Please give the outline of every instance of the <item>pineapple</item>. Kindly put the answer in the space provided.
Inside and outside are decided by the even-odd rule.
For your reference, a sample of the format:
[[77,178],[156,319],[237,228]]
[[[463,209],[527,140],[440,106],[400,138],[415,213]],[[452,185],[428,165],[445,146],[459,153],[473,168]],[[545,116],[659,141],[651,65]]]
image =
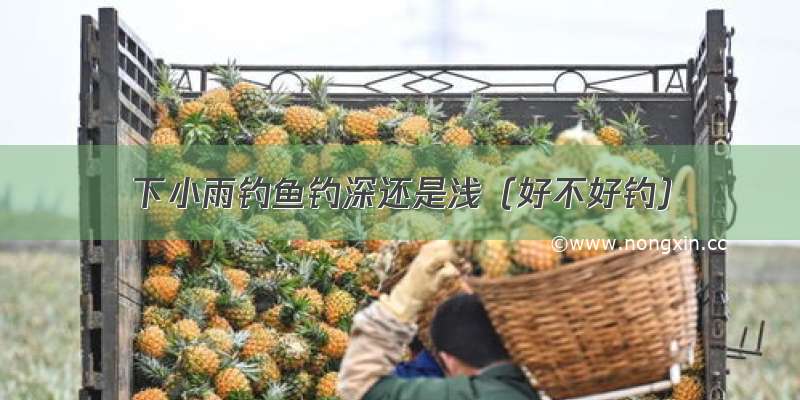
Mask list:
[[284,400],[302,400],[310,398],[310,392],[313,387],[313,381],[312,377],[308,372],[300,371],[293,375],[285,377],[283,382],[285,383],[286,390]]
[[359,263],[363,260],[364,256],[362,252],[356,248],[352,247],[348,247],[341,250],[336,260],[337,274],[350,273],[356,272]]
[[201,116],[206,113],[206,104],[202,102],[198,101],[189,101],[181,105],[178,112],[177,121],[179,125],[183,125],[192,117]]
[[219,372],[214,379],[214,385],[217,393],[222,399],[227,399],[229,395],[236,393],[244,393],[249,394],[253,391],[246,375],[240,369],[233,367],[229,367]]
[[290,220],[283,223],[283,237],[290,239],[304,239],[309,236],[308,229],[302,222],[294,220]]
[[178,233],[170,231],[165,236],[165,240],[158,241],[159,245],[161,249],[160,252],[166,262],[172,264],[189,259],[192,253],[190,244],[187,240],[177,239]]
[[267,328],[262,324],[256,323],[247,327],[246,330],[249,334],[240,352],[240,356],[245,360],[249,360],[261,356],[272,353],[277,347],[279,337],[277,332],[271,329]]
[[379,140],[371,139],[363,140],[358,142],[358,145],[365,151],[368,164],[373,164],[377,162],[381,155],[383,143]]
[[167,352],[168,343],[165,332],[160,328],[156,326],[148,326],[143,329],[137,334],[135,343],[138,350],[148,356],[158,359],[163,358]]
[[207,105],[205,112],[206,114],[213,124],[219,124],[225,122],[234,124],[238,123],[238,114],[235,108],[230,103],[222,102],[214,103]]
[[249,284],[251,279],[250,274],[245,271],[241,269],[235,268],[224,268],[223,273],[226,278],[230,283],[235,292],[239,293],[243,293],[247,288]]
[[309,287],[303,287],[295,290],[293,296],[295,300],[299,300],[304,301],[308,303],[308,311],[313,315],[320,315],[323,311],[325,306],[324,301],[322,296],[316,289]]
[[247,295],[233,295],[224,293],[217,302],[217,306],[222,310],[222,315],[236,327],[239,328],[243,328],[250,324],[255,319],[256,313],[256,308],[251,296]]
[[170,332],[180,338],[187,341],[192,341],[197,339],[201,336],[202,332],[199,327],[196,321],[189,319],[181,319],[173,324],[170,329]]
[[154,303],[166,306],[171,305],[177,297],[181,284],[180,280],[173,276],[154,276],[146,278],[142,285],[142,290],[147,298]]
[[182,358],[182,365],[187,373],[210,377],[215,375],[219,369],[220,365],[220,357],[212,350],[204,345],[193,345],[188,347],[183,351]]
[[352,138],[356,140],[374,139],[378,137],[379,117],[368,111],[357,110],[348,112],[344,118],[343,125],[344,132]]
[[264,268],[267,262],[267,258],[270,253],[264,245],[255,241],[234,241],[231,246],[236,259],[242,268],[252,271],[256,271]]
[[663,160],[654,150],[645,147],[647,140],[650,138],[647,133],[647,126],[642,124],[639,115],[642,109],[637,105],[631,112],[623,112],[623,121],[611,121],[612,125],[623,132],[631,148],[622,155],[633,164],[651,169],[660,175],[665,176],[668,172],[666,165]]
[[262,241],[276,238],[279,235],[282,228],[274,219],[266,215],[253,215],[247,223],[255,230],[255,239],[262,240]]
[[327,125],[327,116],[322,112],[307,106],[292,105],[294,106],[287,107],[284,113],[284,124],[290,134],[297,136],[302,142],[311,142],[325,132]]
[[484,276],[491,278],[495,278],[508,275],[509,270],[511,267],[511,253],[508,241],[502,240],[482,240],[478,246],[477,253],[477,259],[483,270]]
[[531,225],[527,225],[521,228],[524,231],[519,235],[528,238],[538,238],[536,239],[528,239],[514,240],[512,243],[512,258],[516,264],[535,271],[539,271],[552,269],[558,266],[561,261],[561,254],[554,250],[550,240],[544,239],[551,236],[539,227]]
[[337,372],[328,372],[320,378],[317,383],[316,390],[317,397],[320,398],[334,397],[338,396],[337,389],[338,380],[338,376]]
[[325,334],[326,338],[325,343],[320,349],[321,353],[333,359],[339,359],[343,357],[349,342],[349,335],[345,332],[324,323],[320,323],[320,328]]
[[148,277],[159,276],[171,276],[173,273],[173,267],[169,265],[160,264],[154,265],[149,268],[147,274]]
[[254,389],[258,392],[263,392],[268,387],[279,382],[281,378],[281,370],[273,358],[269,355],[262,355],[259,361],[258,367],[259,369],[258,379],[253,383]]
[[592,133],[584,130],[579,122],[575,127],[561,132],[556,140],[553,154],[553,158],[556,163],[565,166],[571,166],[577,168],[581,173],[586,174],[590,171],[598,158],[602,155],[603,143]]
[[394,134],[398,142],[404,144],[416,144],[423,138],[429,136],[431,129],[431,125],[427,118],[417,115],[412,115],[402,120],[395,129]]
[[314,177],[318,176],[320,172],[319,158],[316,154],[310,153],[304,153],[300,161],[300,171],[302,172],[302,176],[310,181]]
[[[571,236],[572,240],[568,241],[566,251],[566,255],[570,258],[576,261],[604,254],[609,250],[605,248],[603,240],[608,238],[608,234],[604,229],[597,225],[592,223],[585,223],[576,226],[573,230]],[[575,239],[581,239],[578,241]]]
[[266,92],[260,87],[254,84],[248,82],[244,82],[240,72],[236,66],[234,61],[230,61],[226,67],[219,67],[211,71],[219,77],[214,79],[229,91],[230,101],[237,112],[240,118],[245,119],[259,118],[265,115],[268,108],[269,98]]
[[156,326],[163,330],[169,328],[173,321],[174,315],[171,309],[151,305],[146,307],[143,311],[142,316],[142,323],[143,327]]
[[380,122],[383,123],[396,119],[401,115],[399,111],[391,107],[385,106],[376,106],[369,109],[371,113],[378,117]]
[[230,324],[227,319],[219,315],[214,315],[208,318],[207,324],[208,328],[212,328],[221,330],[227,332],[232,332],[233,330]]
[[184,213],[184,210],[177,208],[177,206],[166,201],[158,201],[150,203],[147,212],[147,217],[149,221],[158,227],[164,230],[168,230],[172,229]]
[[258,133],[254,138],[253,145],[259,146],[264,145],[289,145],[289,136],[286,130],[282,127],[278,125],[268,125]]
[[210,105],[222,103],[231,103],[230,92],[224,87],[218,87],[204,93],[198,100],[210,106]]
[[616,147],[623,145],[623,134],[621,130],[617,128],[612,124],[608,124],[598,103],[595,95],[579,99],[574,108],[577,113],[588,122],[590,128],[597,136],[600,141],[609,146]]
[[442,136],[442,141],[443,143],[460,147],[466,147],[474,144],[474,138],[472,134],[465,128],[458,126],[454,126],[446,130]]
[[[226,158],[225,171],[229,174],[235,176],[239,175],[247,171],[252,163],[252,159],[247,152],[235,149],[230,149],[227,153]],[[234,204],[234,208],[239,208],[238,206]]]
[[513,136],[520,132],[520,127],[514,123],[510,121],[506,120],[499,120],[494,123],[492,131],[494,138],[495,143],[504,145],[511,144],[511,140]]
[[382,177],[383,176],[410,177],[415,167],[414,156],[412,152],[407,148],[402,146],[391,146],[384,151],[381,158],[378,162],[378,171]]
[[696,378],[689,376],[682,376],[678,384],[673,387],[672,392],[672,400],[700,400],[703,398],[704,390],[700,381]]
[[132,400],[169,400],[168,395],[162,389],[158,388],[148,388],[143,390],[136,393],[132,398]]
[[302,368],[309,359],[310,355],[310,350],[308,344],[300,335],[293,333],[287,333],[280,337],[276,351],[276,360],[283,370],[298,370]]
[[629,150],[624,153],[624,157],[633,164],[653,170],[660,176],[665,176],[669,173],[667,167],[663,159],[652,149],[643,147],[635,148]]
[[340,289],[335,288],[325,296],[325,318],[328,323],[335,325],[344,319],[348,319],[353,316],[356,306],[356,302],[350,293]]
[[209,317],[216,314],[216,301],[219,296],[218,292],[212,289],[200,287],[196,287],[194,288],[190,288],[180,293],[175,303],[175,306],[177,310],[185,309],[192,304],[198,305],[206,317]]
[[285,148],[279,147],[270,147],[256,154],[256,165],[255,169],[257,174],[274,183],[287,175],[292,170],[292,156]]
[[203,342],[213,350],[223,353],[230,353],[234,346],[233,338],[232,337],[228,330],[210,327],[206,329],[202,334],[200,338],[202,342]]
[[150,148],[155,156],[169,156],[168,160],[177,160],[180,155],[180,151],[181,139],[176,129],[171,127],[158,127],[152,134],[149,140]]

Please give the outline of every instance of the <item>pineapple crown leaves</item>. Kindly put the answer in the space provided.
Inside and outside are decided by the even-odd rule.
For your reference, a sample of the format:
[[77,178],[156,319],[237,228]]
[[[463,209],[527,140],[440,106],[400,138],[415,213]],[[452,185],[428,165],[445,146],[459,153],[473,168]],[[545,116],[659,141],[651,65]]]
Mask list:
[[240,330],[233,333],[231,338],[233,345],[233,349],[237,352],[242,349],[245,344],[250,336],[250,332],[246,330]]
[[156,385],[161,386],[167,378],[172,372],[174,368],[159,360],[141,353],[136,353],[134,356],[134,366],[139,373],[150,383]]
[[642,146],[653,136],[648,136],[647,132],[648,126],[641,123],[640,114],[644,112],[640,105],[635,104],[633,110],[628,112],[622,111],[623,118],[622,121],[616,120],[608,120],[612,125],[617,128],[623,133],[626,143],[635,146]]
[[[256,399],[252,392],[248,391],[241,390],[237,390],[232,392],[227,395],[226,400],[254,400]],[[250,380],[257,380],[257,377],[255,377]]]
[[314,77],[307,79],[305,83],[308,88],[309,93],[312,103],[318,108],[323,110],[332,105],[328,97],[328,88],[333,82],[332,78],[327,78],[323,75],[315,75]]
[[156,102],[165,105],[172,117],[176,117],[180,104],[182,103],[182,99],[177,89],[177,80],[168,65],[159,65],[157,73],[157,79]]
[[318,351],[318,349],[326,345],[328,341],[328,334],[323,330],[319,324],[310,320],[304,320],[298,328],[297,331],[311,346],[313,351]]
[[207,117],[199,113],[191,115],[181,126],[181,136],[184,147],[184,151],[194,144],[209,145],[214,143],[214,139],[217,133]]
[[605,117],[594,93],[592,96],[583,97],[578,99],[574,108],[572,109],[591,125],[592,131],[596,131],[605,125]]
[[272,382],[267,388],[261,395],[257,400],[286,400],[287,393],[290,392],[290,387],[286,383],[282,382]]
[[491,126],[492,122],[498,118],[500,114],[500,109],[498,100],[494,99],[486,101],[478,94],[473,94],[465,104],[463,114],[459,120],[459,124],[463,127],[468,129],[472,129],[483,126]]
[[309,312],[310,304],[308,300],[303,298],[296,298],[290,297],[281,304],[279,319],[284,326],[293,326],[300,321],[308,320],[310,315]]
[[218,76],[211,79],[216,82],[217,82],[222,86],[228,89],[232,88],[233,86],[242,81],[241,73],[236,65],[236,59],[228,59],[226,66],[215,66],[211,69],[211,73]]
[[254,296],[258,304],[265,308],[273,306],[290,297],[298,285],[300,280],[298,277],[289,275],[284,269],[274,271],[270,276],[263,276],[255,278],[250,281],[249,290]]
[[547,155],[551,155],[553,143],[551,139],[550,139],[553,126],[553,122],[542,122],[537,119],[534,123],[522,129],[511,138],[512,143],[516,145],[529,145],[537,148]]
[[176,308],[179,314],[184,318],[194,320],[201,329],[205,327],[206,321],[205,308],[207,304],[203,300],[199,298],[190,290],[185,290],[180,293],[178,300],[176,302]]

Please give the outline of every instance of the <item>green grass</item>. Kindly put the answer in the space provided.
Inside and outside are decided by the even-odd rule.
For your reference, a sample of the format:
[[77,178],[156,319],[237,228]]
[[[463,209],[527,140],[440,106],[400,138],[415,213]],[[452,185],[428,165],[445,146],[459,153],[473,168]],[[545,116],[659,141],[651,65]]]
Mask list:
[[0,253],[0,399],[75,399],[80,385],[80,336],[79,303],[80,279],[77,255],[20,252],[16,253]]
[[[19,253],[0,252],[0,399],[75,399],[80,383],[79,294],[80,288],[78,258],[75,254],[52,254],[28,251]],[[735,343],[740,330],[745,324],[756,330],[761,317],[768,321],[764,345],[765,357],[742,361],[730,360],[729,398],[747,400],[800,400],[800,280],[795,278],[792,283],[774,283],[752,284],[733,281],[730,285],[732,320],[729,325],[730,343]],[[751,335],[750,346],[755,338]]]

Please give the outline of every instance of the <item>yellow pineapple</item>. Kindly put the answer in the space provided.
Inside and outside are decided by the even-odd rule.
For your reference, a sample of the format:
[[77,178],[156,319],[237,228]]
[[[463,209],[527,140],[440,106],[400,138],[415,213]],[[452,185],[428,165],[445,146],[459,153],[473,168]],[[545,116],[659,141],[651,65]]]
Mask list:
[[247,327],[246,330],[249,334],[240,352],[240,356],[245,360],[246,360],[272,353],[275,349],[278,343],[279,334],[272,329],[264,327],[264,324],[256,323]]
[[369,109],[369,113],[370,112],[378,117],[381,123],[389,121],[397,118],[400,116],[400,112],[395,109],[391,107],[385,106],[376,106]]
[[280,337],[276,351],[276,360],[279,366],[285,370],[298,370],[302,368],[309,359],[310,355],[310,350],[307,342],[299,335],[295,333],[287,333]]
[[190,257],[192,253],[190,244],[187,240],[177,239],[178,235],[177,233],[172,231],[165,234],[165,240],[158,241],[161,250],[160,251],[167,263],[173,264],[179,261],[186,260]]
[[166,354],[168,344],[165,332],[160,328],[156,326],[148,326],[143,329],[137,334],[135,343],[138,350],[143,353],[151,357],[158,359],[163,358]]
[[367,111],[356,110],[354,111],[348,112],[343,121],[343,128],[345,133],[356,140],[373,139],[378,136],[379,117],[372,113]]
[[161,264],[157,265],[154,265],[149,268],[147,272],[147,277],[160,276],[171,276],[173,273],[173,267],[168,265]]
[[292,169],[292,165],[293,161],[291,153],[286,149],[282,147],[269,147],[264,149],[256,154],[256,164],[255,169],[257,174],[271,182],[276,182],[287,175]]
[[149,144],[151,145],[151,150],[157,155],[168,154],[177,156],[179,154],[181,142],[180,136],[175,127],[158,127],[152,134],[149,140]]
[[[239,175],[247,171],[250,167],[252,163],[252,159],[247,152],[234,149],[230,149],[227,153],[226,158],[225,171],[229,174],[235,176]],[[240,209],[235,203],[233,208]]]
[[220,358],[214,351],[204,345],[193,345],[188,347],[183,351],[182,358],[182,365],[186,372],[203,376],[214,376],[220,367]]
[[379,158],[381,154],[383,142],[379,140],[374,139],[360,140],[357,144],[365,151],[367,158],[368,162],[374,164]]
[[173,276],[154,276],[146,278],[142,285],[142,290],[148,299],[158,304],[166,306],[171,305],[176,299],[181,284],[179,279]]
[[198,101],[189,101],[181,104],[178,111],[177,119],[178,123],[182,125],[187,120],[192,116],[201,115],[205,114],[206,108],[206,104],[202,102]]
[[349,335],[345,332],[324,323],[320,323],[320,328],[325,334],[326,338],[325,345],[319,350],[328,357],[335,359],[342,358],[349,343]]
[[205,113],[213,123],[217,124],[221,122],[226,121],[230,123],[234,123],[238,122],[238,114],[235,108],[230,103],[221,102],[209,104],[206,108]]
[[228,299],[227,303],[222,307],[225,318],[238,328],[242,328],[250,324],[255,319],[256,313],[255,305],[251,296],[242,295]]
[[211,105],[221,103],[230,103],[231,101],[230,92],[224,87],[218,87],[204,93],[198,100],[206,104],[207,105]]
[[199,338],[202,333],[196,321],[189,319],[181,319],[173,324],[170,331],[178,337],[183,339],[187,341],[192,341]]
[[229,353],[233,348],[234,345],[233,338],[227,329],[213,328],[207,328],[202,334],[200,339],[210,347],[210,348],[223,353]]
[[394,131],[395,137],[399,143],[406,144],[417,144],[422,139],[430,134],[431,126],[427,118],[417,115],[412,115],[401,121]]
[[610,125],[606,125],[597,130],[596,134],[599,140],[605,144],[613,147],[617,147],[623,145],[623,139],[621,131],[615,127]]
[[325,296],[325,318],[328,323],[335,325],[345,318],[350,318],[354,314],[356,306],[356,301],[349,292],[336,288]]
[[180,218],[181,218],[185,210],[177,208],[177,206],[166,201],[158,201],[150,203],[146,213],[148,220],[159,228],[166,230],[172,229]]
[[519,126],[512,122],[507,120],[499,120],[494,123],[493,129],[494,139],[497,144],[502,144],[506,145],[511,143],[511,137],[520,131]]
[[702,384],[697,378],[689,376],[682,376],[678,384],[673,387],[672,394],[672,400],[700,400],[703,398],[704,390]]
[[169,328],[174,320],[174,315],[171,309],[152,305],[147,307],[143,310],[142,317],[142,324],[144,327],[153,326],[157,326],[163,330]]
[[207,324],[208,328],[212,328],[217,329],[228,332],[232,332],[233,330],[230,324],[226,318],[220,315],[212,315],[208,320]]
[[269,355],[262,355],[258,364],[259,372],[258,379],[253,384],[255,391],[262,392],[270,385],[279,382],[282,375],[279,367],[273,358]]
[[544,239],[551,237],[545,230],[533,225],[527,225],[522,227],[520,236],[527,239],[514,240],[512,243],[512,257],[515,263],[523,267],[531,269],[535,271],[546,270],[554,268],[561,263],[561,253],[554,250],[550,239]]
[[305,300],[308,304],[308,311],[314,315],[320,315],[324,308],[324,301],[322,296],[316,289],[309,287],[303,287],[295,290],[293,295],[294,299],[299,300]]
[[289,136],[286,130],[282,127],[278,125],[268,125],[257,134],[254,139],[253,144],[257,146],[264,145],[289,145]]
[[320,378],[317,384],[316,389],[316,393],[319,398],[335,397],[338,396],[337,388],[338,380],[338,376],[337,372],[328,372]]
[[223,271],[224,276],[230,281],[231,285],[234,289],[236,291],[243,293],[246,289],[249,284],[251,278],[249,274],[244,270],[236,268],[225,268]]
[[313,108],[306,106],[292,105],[294,106],[287,107],[284,113],[284,124],[288,132],[299,137],[301,141],[311,141],[324,132],[327,126],[327,118],[325,114]]
[[170,400],[166,393],[162,389],[158,388],[148,388],[143,390],[136,393],[132,398],[132,400]]
[[508,241],[504,240],[482,240],[479,245],[476,253],[477,259],[483,270],[484,276],[491,278],[506,276],[511,268],[511,253]]
[[239,369],[233,367],[229,367],[219,372],[214,379],[214,383],[216,392],[222,399],[227,399],[230,394],[239,392],[248,394],[252,392],[252,389],[246,375]]
[[474,144],[474,138],[472,134],[466,129],[462,127],[458,126],[447,128],[442,136],[442,141],[443,143],[460,147],[466,147]]

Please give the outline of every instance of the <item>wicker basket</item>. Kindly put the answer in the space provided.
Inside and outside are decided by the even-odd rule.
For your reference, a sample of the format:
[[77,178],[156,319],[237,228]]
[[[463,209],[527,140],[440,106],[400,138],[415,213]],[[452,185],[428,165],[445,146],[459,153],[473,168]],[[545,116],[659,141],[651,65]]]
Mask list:
[[492,279],[470,278],[467,282],[482,299],[494,325],[516,363],[525,367],[532,375],[536,387],[555,399],[595,394],[665,379],[672,364],[685,362],[696,333],[697,310],[694,261],[690,252],[663,254],[659,251],[618,250],[608,254],[574,263],[554,270],[515,277]]

